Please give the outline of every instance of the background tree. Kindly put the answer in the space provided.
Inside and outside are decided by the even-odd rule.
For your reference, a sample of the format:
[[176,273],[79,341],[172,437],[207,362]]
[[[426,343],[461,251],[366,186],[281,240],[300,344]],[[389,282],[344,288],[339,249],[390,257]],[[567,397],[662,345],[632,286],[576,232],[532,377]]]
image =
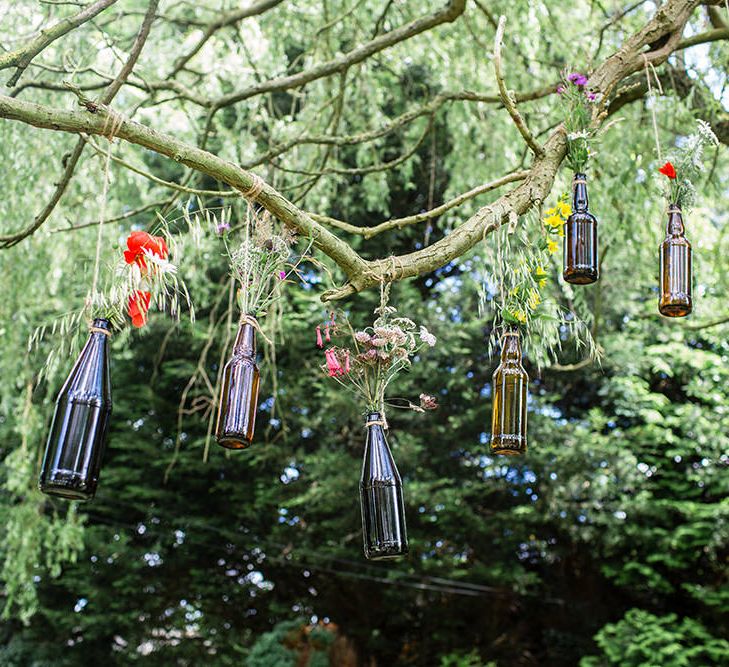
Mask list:
[[[727,443],[726,246],[727,43],[729,18],[720,3],[671,0],[663,3],[455,1],[438,5],[377,0],[148,2],[102,0],[88,3],[3,3],[5,94],[0,96],[3,179],[0,267],[3,283],[0,372],[4,613],[1,661],[8,665],[187,664],[518,664],[648,665],[726,663]],[[198,309],[195,327],[154,317],[147,331],[113,341],[114,418],[97,500],[79,507],[43,497],[33,489],[53,401],[69,360],[60,359],[41,380],[37,373],[56,343],[51,337],[28,354],[27,341],[34,328],[83,303],[95,252],[104,151],[114,128],[105,255],[111,259],[131,227],[152,227],[159,212],[180,236],[188,233],[182,211],[245,211],[244,194],[317,248],[303,282],[289,288],[266,324],[277,345],[266,353],[258,441],[248,452],[228,454],[214,445],[203,463],[218,371],[237,315],[221,241],[212,227],[181,268]],[[493,232],[505,221],[522,223],[568,188],[564,132],[554,90],[566,67],[590,72],[589,86],[602,100],[594,125],[605,129],[591,164],[591,206],[601,222],[601,281],[581,290],[560,282],[558,260],[548,268],[548,298],[586,319],[604,355],[601,366],[591,364],[566,340],[557,360],[540,371],[531,365],[530,454],[515,462],[489,457],[487,428],[490,404],[489,318],[478,317],[479,291],[497,280]],[[320,299],[339,300],[354,322],[370,319],[380,279],[393,280],[397,309],[432,327],[440,342],[396,388],[403,394],[437,393],[442,407],[429,418],[393,413],[391,442],[404,477],[412,557],[387,565],[367,563],[361,555],[357,482],[363,435],[356,405],[320,378],[312,328],[327,315]],[[695,251],[696,313],[686,322],[669,322],[657,316],[657,250],[665,214],[657,188],[652,111],[664,150],[693,131],[696,116],[709,121],[723,145],[709,154],[698,206],[686,220]],[[500,15],[507,17],[500,70],[511,95],[500,92],[493,63]],[[664,94],[648,95],[647,73],[654,66]]]

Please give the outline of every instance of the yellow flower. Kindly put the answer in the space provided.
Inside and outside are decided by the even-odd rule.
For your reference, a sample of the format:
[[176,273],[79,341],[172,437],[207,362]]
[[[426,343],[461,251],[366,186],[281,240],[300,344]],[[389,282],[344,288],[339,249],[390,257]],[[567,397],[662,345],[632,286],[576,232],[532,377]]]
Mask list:
[[533,310],[541,303],[541,299],[540,295],[537,290],[532,288],[529,295],[528,304],[529,308]]
[[569,217],[571,215],[572,211],[571,207],[568,203],[564,202],[559,202],[558,205],[559,211],[561,216],[565,218]]
[[557,208],[553,207],[554,208],[547,209],[545,212],[545,216],[549,217],[554,215],[557,214]]
[[515,317],[520,323],[525,324],[527,320],[527,318],[526,313],[520,309],[513,311],[514,318]]
[[544,222],[551,227],[558,228],[564,225],[564,220],[560,216],[555,214],[545,218]]
[[554,254],[558,251],[559,247],[559,245],[557,241],[550,239],[547,242],[547,249],[550,254]]
[[538,283],[539,288],[544,288],[546,284],[547,280],[546,279],[547,273],[541,265],[537,265],[534,275]]
[[564,230],[564,226],[560,226],[557,231],[558,236],[560,237],[564,237],[565,233]]

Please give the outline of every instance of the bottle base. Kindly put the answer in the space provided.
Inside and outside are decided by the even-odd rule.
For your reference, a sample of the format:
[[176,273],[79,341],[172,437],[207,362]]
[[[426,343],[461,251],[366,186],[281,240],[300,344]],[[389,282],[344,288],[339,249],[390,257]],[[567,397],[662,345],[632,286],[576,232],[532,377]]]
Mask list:
[[563,273],[564,280],[568,283],[582,285],[591,284],[597,281],[599,277],[598,271],[591,269],[586,270],[575,270]]
[[671,302],[659,304],[659,311],[661,315],[671,318],[684,317],[688,315],[692,312],[692,303],[685,301],[675,301]]
[[502,437],[494,439],[492,437],[492,442],[490,446],[491,453],[495,455],[518,456],[527,452],[527,445],[526,438],[506,438]]
[[365,558],[368,560],[393,560],[407,555],[409,551],[407,544],[397,543],[388,543],[375,547],[365,547],[364,552]]
[[220,436],[216,436],[216,439],[219,445],[227,449],[240,450],[249,448],[252,444],[253,438],[249,439],[245,436],[238,434],[227,434]]
[[95,483],[92,488],[88,483],[81,480],[77,474],[71,473],[54,475],[52,479],[41,479],[39,482],[39,490],[43,493],[47,495],[58,497],[68,500],[87,501],[92,500],[95,495],[96,487]]

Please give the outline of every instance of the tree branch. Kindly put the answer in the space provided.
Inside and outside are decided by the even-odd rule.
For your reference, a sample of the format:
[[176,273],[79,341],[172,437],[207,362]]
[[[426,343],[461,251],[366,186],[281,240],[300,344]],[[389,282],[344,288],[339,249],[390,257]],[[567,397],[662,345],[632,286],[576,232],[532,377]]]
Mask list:
[[529,175],[529,171],[517,171],[485,184],[476,187],[458,196],[439,206],[427,211],[410,216],[388,220],[372,227],[361,227],[339,220],[330,217],[310,214],[314,220],[343,230],[350,233],[360,235],[367,239],[393,229],[401,229],[407,226],[434,219],[442,215],[449,210],[458,206],[475,197],[498,188],[506,184],[526,179]]
[[168,75],[168,79],[174,77],[178,72],[184,68],[187,64],[202,48],[209,39],[220,29],[233,25],[246,18],[262,14],[280,4],[284,0],[256,0],[248,6],[240,9],[225,13],[219,18],[212,22],[206,27],[202,36],[188,52],[179,58],[173,63],[173,67]]
[[506,87],[502,71],[501,62],[501,50],[506,20],[506,17],[502,15],[499,19],[495,37],[494,54],[494,69],[500,97],[501,101],[511,117],[518,130],[533,153],[537,156],[542,155],[543,149],[535,139],[518,110],[513,95],[513,91],[508,91]]
[[264,93],[286,90],[304,85],[310,82],[344,70],[387,48],[404,41],[444,23],[452,22],[462,14],[465,9],[466,0],[450,0],[446,6],[433,14],[413,21],[405,25],[383,34],[333,59],[296,74],[271,79],[219,98],[210,104],[215,108],[222,108]]
[[[49,217],[65,192],[83,151],[85,143],[83,139],[79,139],[70,155],[65,162],[64,171],[48,203],[26,228],[13,234],[0,236],[0,247],[6,248],[14,245],[35,232]],[[112,101],[135,65],[149,34],[155,15],[159,0],[150,0],[147,12],[126,62],[116,77],[109,85],[102,96],[102,103],[107,104]]]
[[24,46],[14,51],[0,55],[0,70],[10,67],[17,68],[6,84],[9,88],[15,86],[25,70],[36,56],[52,43],[67,33],[93,18],[116,2],[118,0],[99,0],[95,3],[86,7],[74,15],[63,19],[49,28],[42,30],[32,38],[27,41]]

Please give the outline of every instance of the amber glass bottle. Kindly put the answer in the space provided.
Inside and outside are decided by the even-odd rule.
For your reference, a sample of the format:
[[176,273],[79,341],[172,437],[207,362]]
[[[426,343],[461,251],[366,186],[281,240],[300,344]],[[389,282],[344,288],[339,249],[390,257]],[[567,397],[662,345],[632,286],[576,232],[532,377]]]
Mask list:
[[684,235],[684,226],[681,209],[677,204],[670,204],[668,211],[668,219],[666,229],[666,236],[659,249],[661,290],[659,301],[659,310],[662,315],[669,317],[684,317],[692,312],[692,254],[691,245]]
[[244,319],[241,323],[234,343],[232,356],[223,369],[216,435],[218,443],[224,447],[232,449],[243,449],[248,447],[253,440],[259,388],[259,372],[256,362],[255,330],[251,321]]
[[402,482],[384,434],[381,415],[377,412],[372,412],[367,415],[366,422],[367,431],[364,457],[360,485],[360,494],[365,558],[372,560],[395,558],[408,553],[407,535],[406,531]]
[[527,448],[527,389],[529,378],[522,365],[522,353],[518,331],[507,331],[502,338],[501,362],[494,373],[492,382],[493,392],[491,450],[493,454],[516,455],[524,453]]
[[90,336],[58,396],[46,448],[39,481],[39,488],[44,493],[73,500],[88,500],[94,497],[97,486],[102,457],[105,447],[112,406],[108,345],[112,327],[107,319],[95,319],[92,324]]
[[573,284],[589,284],[597,281],[599,276],[598,263],[598,251],[597,220],[588,210],[588,199],[586,179],[586,175],[581,173],[574,174],[572,212],[565,224],[564,251],[564,265],[563,276],[566,281]]

